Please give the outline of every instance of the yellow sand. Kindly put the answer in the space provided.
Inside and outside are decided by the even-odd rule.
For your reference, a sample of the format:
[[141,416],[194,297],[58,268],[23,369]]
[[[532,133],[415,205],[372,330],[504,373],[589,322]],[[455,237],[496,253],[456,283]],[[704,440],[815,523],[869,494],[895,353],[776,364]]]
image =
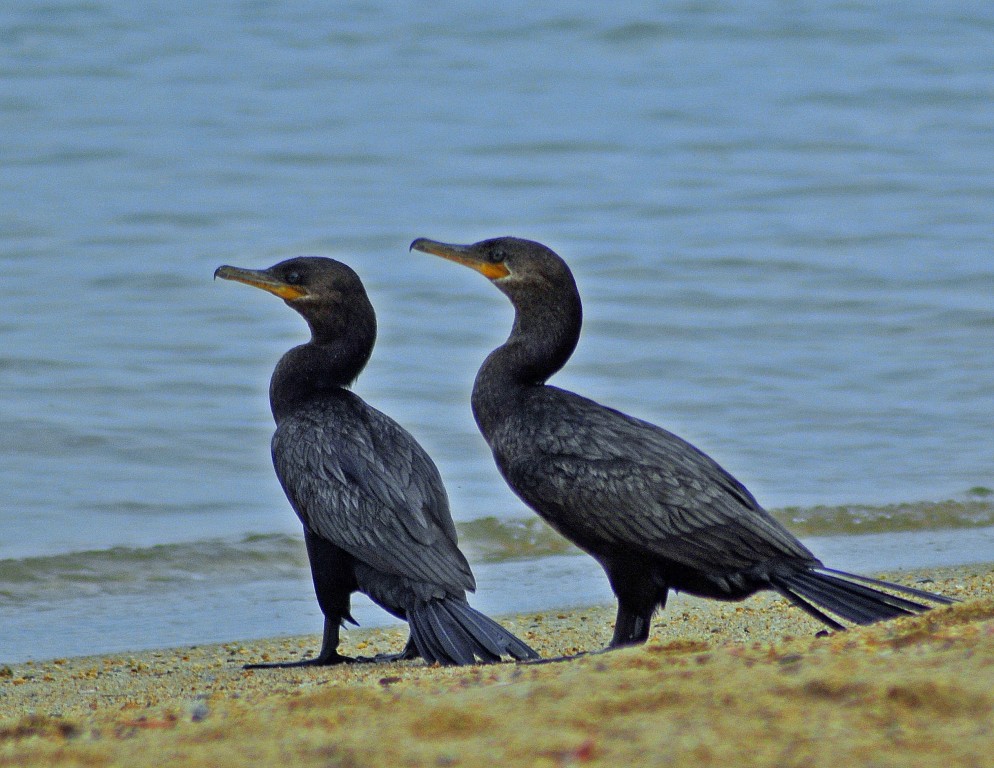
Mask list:
[[[758,596],[738,605],[683,599],[666,609],[648,646],[541,665],[506,664],[463,668],[429,668],[417,662],[313,669],[246,671],[240,665],[251,660],[298,658],[314,653],[319,639],[310,637],[0,666],[0,766],[104,765],[291,766],[703,766],[990,766],[994,764],[994,577],[991,565],[935,571],[924,587],[963,599],[964,603],[916,617],[818,637],[818,625],[776,596]],[[503,622],[546,656],[602,647],[611,636],[612,607],[513,616]],[[391,629],[346,633],[345,653],[367,654],[400,649],[407,632]]]

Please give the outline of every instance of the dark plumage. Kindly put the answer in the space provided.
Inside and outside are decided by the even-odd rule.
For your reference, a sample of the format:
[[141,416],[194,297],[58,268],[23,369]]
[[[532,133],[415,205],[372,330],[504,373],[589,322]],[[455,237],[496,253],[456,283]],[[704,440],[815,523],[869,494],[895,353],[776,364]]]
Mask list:
[[475,590],[475,577],[460,550],[441,478],[429,456],[407,431],[347,389],[368,362],[377,334],[374,312],[358,275],[346,265],[327,258],[308,257],[289,259],[263,271],[221,266],[214,276],[242,282],[276,294],[305,318],[313,335],[310,341],[287,352],[277,364],[270,383],[271,408],[277,425],[272,441],[273,464],[288,499],[303,524],[316,595],[326,621],[320,655],[307,661],[252,666],[328,665],[352,660],[337,653],[340,625],[350,620],[350,594],[360,590],[396,617],[408,620],[411,635],[405,651],[394,658],[422,657],[430,663],[459,664],[497,661],[506,654],[518,659],[537,658],[533,650],[495,622],[469,606],[464,593]]
[[748,490],[702,451],[663,429],[544,382],[567,362],[578,341],[582,320],[581,301],[571,271],[559,256],[540,243],[514,238],[497,238],[462,247],[418,238],[411,248],[462,263],[484,274],[511,300],[516,314],[509,339],[487,357],[477,376],[472,395],[473,413],[506,482],[525,502],[559,532],[593,556],[604,567],[619,603],[612,647],[645,642],[654,610],[664,607],[669,589],[722,600],[740,600],[762,589],[772,589],[836,630],[844,627],[826,612],[858,624],[924,611],[927,605],[864,585],[875,584],[923,600],[949,604],[949,598],[829,569],[756,502]]

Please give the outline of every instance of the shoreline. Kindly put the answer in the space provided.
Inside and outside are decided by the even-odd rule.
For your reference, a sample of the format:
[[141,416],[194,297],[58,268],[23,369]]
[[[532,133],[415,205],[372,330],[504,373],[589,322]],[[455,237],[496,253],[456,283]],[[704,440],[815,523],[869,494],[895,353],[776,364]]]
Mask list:
[[[673,765],[838,765],[841,757],[853,763],[904,764],[913,748],[916,765],[983,765],[994,743],[994,564],[896,573],[901,582],[962,599],[959,605],[843,633],[818,634],[821,626],[772,592],[731,604],[679,596],[657,617],[647,646],[546,664],[507,664],[438,668],[419,661],[276,670],[242,670],[244,662],[300,659],[316,652],[320,637],[312,635],[0,665],[0,766],[129,764],[234,765],[294,762],[300,765],[616,765],[625,762],[667,762]],[[599,649],[611,638],[614,605],[496,617],[546,658]],[[399,651],[408,635],[404,625],[344,632],[341,651],[352,656]]]

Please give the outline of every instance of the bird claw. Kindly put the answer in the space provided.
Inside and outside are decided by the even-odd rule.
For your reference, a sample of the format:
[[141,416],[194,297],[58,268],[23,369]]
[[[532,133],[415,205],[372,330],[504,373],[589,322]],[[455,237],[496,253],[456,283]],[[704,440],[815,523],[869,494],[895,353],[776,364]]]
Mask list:
[[384,663],[394,663],[392,662],[411,660],[419,657],[416,653],[412,654],[405,649],[405,651],[390,654],[386,653],[380,653],[373,656],[358,656],[354,658],[354,662],[363,664]]
[[571,661],[578,658],[594,654],[604,653],[612,649],[606,648],[598,651],[582,651],[575,654],[546,658],[531,659],[518,661],[517,663],[523,665],[538,665]]
[[286,668],[332,666],[347,663],[357,663],[360,659],[334,653],[327,656],[320,656],[312,659],[290,662],[265,662],[245,664],[242,668],[246,670]]

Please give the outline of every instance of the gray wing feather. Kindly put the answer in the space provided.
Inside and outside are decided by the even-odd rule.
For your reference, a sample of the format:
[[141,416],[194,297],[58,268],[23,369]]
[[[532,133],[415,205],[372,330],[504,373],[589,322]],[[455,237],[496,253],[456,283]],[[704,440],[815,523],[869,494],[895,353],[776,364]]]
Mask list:
[[476,588],[472,573],[457,545],[457,537],[444,487],[435,465],[414,438],[399,425],[349,392],[341,397],[318,402],[281,421],[272,439],[273,465],[291,503],[304,525],[376,570],[457,590]]
[[[748,490],[705,454],[669,432],[576,395],[546,386],[539,401],[524,406],[518,426],[511,424],[503,439],[495,441],[504,455],[495,456],[505,476],[526,502],[544,512],[549,522],[576,537],[581,546],[636,548],[698,570],[741,570],[773,558],[791,557],[818,563],[812,554],[757,503]],[[513,434],[528,436],[517,441]]]

